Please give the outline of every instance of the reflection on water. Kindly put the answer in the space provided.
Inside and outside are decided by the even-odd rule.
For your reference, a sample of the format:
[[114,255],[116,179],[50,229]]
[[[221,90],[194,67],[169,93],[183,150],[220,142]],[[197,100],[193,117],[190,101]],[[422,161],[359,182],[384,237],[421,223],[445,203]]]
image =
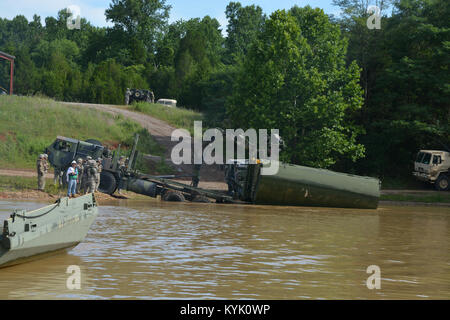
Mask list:
[[[84,243],[65,253],[17,266],[0,269],[0,299],[34,298],[55,299],[85,298],[150,299],[184,298],[201,299],[218,298],[241,299],[361,299],[450,298],[450,258],[449,251],[450,229],[450,207],[386,207],[375,210],[361,210],[201,204],[173,204],[154,201],[121,203],[117,206],[103,206]],[[71,265],[81,266],[82,290],[68,290],[66,268]],[[369,265],[378,265],[381,269],[381,290],[369,290],[365,283],[370,275],[365,272]],[[0,202],[0,218],[8,217],[13,208],[35,209],[43,205],[34,203]]]

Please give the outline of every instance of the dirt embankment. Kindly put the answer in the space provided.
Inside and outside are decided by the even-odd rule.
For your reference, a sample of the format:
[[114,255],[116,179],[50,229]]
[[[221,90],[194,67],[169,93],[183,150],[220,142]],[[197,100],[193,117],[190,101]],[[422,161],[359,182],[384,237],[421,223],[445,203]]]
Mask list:
[[[36,190],[24,190],[22,191],[0,191],[0,199],[17,200],[33,200],[46,202],[50,203],[55,201],[58,199],[66,196],[65,191],[58,194],[52,194]],[[148,199],[148,198],[131,192],[127,192],[122,195],[114,195],[112,196],[104,193],[96,192],[95,194],[96,200],[100,203],[108,203],[112,201],[125,200],[137,200]]]

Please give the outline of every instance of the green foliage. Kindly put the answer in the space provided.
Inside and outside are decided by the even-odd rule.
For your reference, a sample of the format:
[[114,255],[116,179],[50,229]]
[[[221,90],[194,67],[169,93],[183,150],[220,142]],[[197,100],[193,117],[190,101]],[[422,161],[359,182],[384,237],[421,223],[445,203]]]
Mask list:
[[[448,16],[450,12],[450,5],[448,1],[442,0],[396,1],[392,16],[383,16],[380,30],[369,30],[366,26],[366,14],[363,8],[358,9],[356,0],[335,1],[341,5],[347,15],[340,22],[349,40],[348,60],[356,60],[362,69],[361,82],[365,92],[365,104],[361,111],[353,115],[353,120],[365,127],[366,133],[358,141],[366,146],[367,158],[359,163],[355,169],[360,172],[395,177],[410,175],[414,157],[419,149],[443,149],[443,144],[450,144],[450,129],[449,84],[450,80],[449,67],[450,57],[449,53],[450,33]],[[390,1],[384,1],[384,6],[388,5]],[[343,166],[348,168],[350,164]]]
[[339,28],[332,25],[322,10],[316,9],[295,7],[289,12],[277,11],[266,21],[264,30],[252,47],[246,57],[228,106],[228,112],[236,127],[263,129],[279,128],[286,145],[281,157],[286,161],[310,166],[327,167],[335,163],[338,155],[350,156],[353,160],[363,157],[364,147],[355,142],[360,129],[346,119],[346,112],[357,110],[362,104],[361,91],[358,83],[359,71],[356,65],[345,67],[345,42],[341,40]]
[[261,7],[253,5],[244,7],[238,2],[230,2],[226,8],[226,16],[228,20],[227,33],[228,35],[225,41],[226,49],[227,47],[226,59],[230,62],[234,60],[237,61],[243,58],[247,53],[252,43],[257,37],[262,30],[266,18],[262,11]]
[[155,47],[158,36],[166,26],[171,6],[165,4],[166,0],[113,0],[109,8],[105,12],[106,18],[114,23],[119,28],[125,31],[128,36],[143,40],[147,49],[151,51]]

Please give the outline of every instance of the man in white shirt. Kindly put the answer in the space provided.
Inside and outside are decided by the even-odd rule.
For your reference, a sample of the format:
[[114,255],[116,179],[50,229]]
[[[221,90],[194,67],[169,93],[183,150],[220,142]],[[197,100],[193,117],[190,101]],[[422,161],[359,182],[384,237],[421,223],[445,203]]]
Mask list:
[[68,197],[75,197],[76,193],[76,188],[78,176],[78,170],[76,161],[72,161],[71,165],[72,166],[68,168],[66,176],[68,184]]

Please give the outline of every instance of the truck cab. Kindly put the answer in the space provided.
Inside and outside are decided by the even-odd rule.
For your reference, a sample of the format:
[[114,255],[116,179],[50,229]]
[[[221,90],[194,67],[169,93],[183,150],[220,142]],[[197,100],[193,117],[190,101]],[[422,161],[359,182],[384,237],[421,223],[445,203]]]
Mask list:
[[48,155],[50,164],[56,168],[63,169],[67,169],[72,161],[76,160],[79,158],[86,159],[87,156],[91,156],[94,160],[95,159],[101,158],[104,152],[105,148],[98,144],[92,143],[88,141],[82,141],[66,137],[58,136],[54,142],[48,147],[47,147],[45,151]]
[[414,170],[413,175],[418,179],[422,181],[434,184],[435,188],[440,191],[444,191],[449,190],[450,168],[450,153],[446,151],[432,150],[420,150],[416,157],[414,164]]

